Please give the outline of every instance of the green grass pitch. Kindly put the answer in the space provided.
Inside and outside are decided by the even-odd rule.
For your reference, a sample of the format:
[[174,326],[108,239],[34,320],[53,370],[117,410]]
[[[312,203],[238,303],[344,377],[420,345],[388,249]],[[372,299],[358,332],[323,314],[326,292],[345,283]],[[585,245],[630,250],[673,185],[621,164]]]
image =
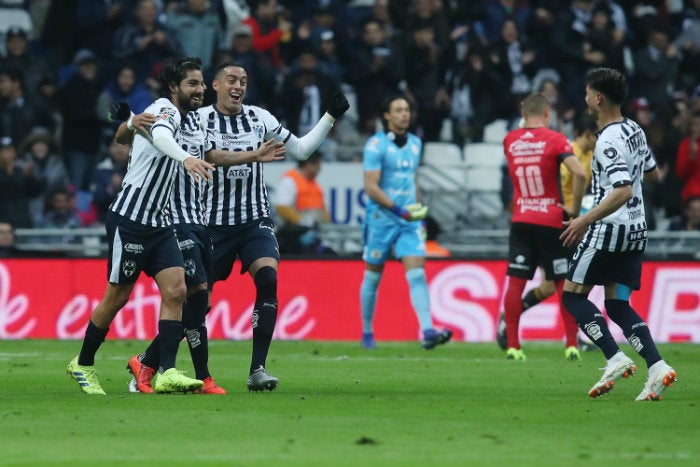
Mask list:
[[[276,392],[248,393],[245,387],[251,342],[212,341],[210,367],[218,383],[230,392],[225,396],[128,394],[126,361],[145,347],[144,342],[108,340],[97,355],[97,368],[107,396],[85,396],[65,373],[65,366],[80,348],[79,341],[0,341],[0,466],[9,466],[288,466],[506,466],[510,467],[575,466],[700,466],[700,346],[689,344],[661,344],[661,352],[677,371],[679,380],[659,402],[634,402],[648,375],[643,361],[624,343],[623,348],[636,362],[640,370],[634,378],[619,381],[612,393],[593,400],[586,393],[600,375],[604,361],[601,352],[585,352],[581,362],[564,361],[561,344],[525,343],[527,362],[508,361],[495,344],[453,343],[429,351],[421,350],[418,342],[379,342],[378,350],[364,351],[354,342],[274,341],[267,368],[282,381]],[[193,374],[184,342],[178,357],[179,367]]]

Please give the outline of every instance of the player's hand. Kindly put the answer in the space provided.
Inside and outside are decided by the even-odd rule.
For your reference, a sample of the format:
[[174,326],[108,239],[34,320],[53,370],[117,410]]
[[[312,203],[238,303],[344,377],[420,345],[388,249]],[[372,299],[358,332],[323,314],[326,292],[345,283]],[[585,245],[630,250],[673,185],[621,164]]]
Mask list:
[[127,121],[131,114],[131,110],[127,102],[117,102],[110,105],[109,116],[110,120],[115,121]]
[[150,127],[156,122],[156,118],[153,114],[145,113],[140,113],[142,114],[136,115],[132,118],[131,123],[135,130],[146,134],[150,131]]
[[196,157],[187,157],[183,162],[183,164],[188,173],[189,173],[196,177],[199,177],[204,180],[208,180],[212,179],[212,172],[216,167],[210,163]]
[[286,148],[282,142],[277,142],[273,140],[268,140],[263,143],[257,151],[256,161],[261,162],[270,162],[274,161],[285,160]]
[[428,211],[428,207],[424,206],[420,203],[414,203],[416,204],[411,204],[404,207],[400,207],[395,204],[390,210],[397,215],[410,222],[423,220],[427,215]]
[[349,108],[349,104],[346,97],[341,91],[335,93],[332,99],[329,107],[327,111],[333,118],[337,119],[343,115]]
[[590,224],[586,221],[586,216],[581,216],[563,223],[566,228],[559,237],[565,247],[570,247],[577,245],[581,240],[587,231]]

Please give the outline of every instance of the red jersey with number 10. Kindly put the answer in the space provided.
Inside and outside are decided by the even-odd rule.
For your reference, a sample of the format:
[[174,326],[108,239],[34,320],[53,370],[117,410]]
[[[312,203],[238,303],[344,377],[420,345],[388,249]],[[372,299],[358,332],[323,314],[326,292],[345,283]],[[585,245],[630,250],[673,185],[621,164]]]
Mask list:
[[560,163],[567,157],[573,154],[573,149],[564,135],[545,127],[516,129],[508,133],[504,139],[504,148],[514,191],[512,221],[558,228],[562,228],[563,211],[558,205],[562,200],[560,185]]

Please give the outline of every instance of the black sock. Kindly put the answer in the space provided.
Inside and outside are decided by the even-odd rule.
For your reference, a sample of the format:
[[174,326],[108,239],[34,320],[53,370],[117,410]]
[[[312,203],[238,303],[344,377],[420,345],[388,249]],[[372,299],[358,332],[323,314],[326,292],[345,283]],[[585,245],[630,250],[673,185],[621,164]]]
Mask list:
[[160,343],[160,350],[159,371],[162,372],[175,367],[176,356],[180,341],[183,335],[181,322],[174,320],[159,320],[158,324]]
[[538,304],[543,300],[537,292],[538,288],[535,288],[528,291],[522,299],[522,304],[523,312],[528,309]]
[[628,301],[624,300],[610,299],[605,299],[605,306],[609,317],[613,321],[621,328],[628,341],[638,354],[644,358],[648,367],[662,359],[654,342],[646,322],[644,322],[634,309],[630,306]]
[[567,311],[574,317],[578,326],[602,351],[606,359],[612,358],[620,349],[612,336],[602,313],[593,303],[589,301],[586,295],[569,292],[563,292],[562,302]]
[[262,366],[266,366],[266,361],[276,322],[277,314],[277,271],[271,267],[267,266],[260,269],[256,274],[254,280],[256,287],[257,294],[252,317],[253,337],[253,346],[250,373]]
[[197,379],[202,380],[210,376],[208,365],[208,344],[207,329],[205,323],[205,317],[208,307],[208,290],[198,290],[188,297],[183,306],[183,323],[184,331]]
[[103,342],[104,342],[109,329],[100,329],[90,320],[85,332],[85,335],[80,353],[79,352],[78,364],[84,366],[94,366],[94,358],[97,351]]
[[141,363],[155,370],[157,370],[159,366],[160,358],[160,346],[161,344],[159,335],[156,335],[144,352],[140,355],[139,360]]

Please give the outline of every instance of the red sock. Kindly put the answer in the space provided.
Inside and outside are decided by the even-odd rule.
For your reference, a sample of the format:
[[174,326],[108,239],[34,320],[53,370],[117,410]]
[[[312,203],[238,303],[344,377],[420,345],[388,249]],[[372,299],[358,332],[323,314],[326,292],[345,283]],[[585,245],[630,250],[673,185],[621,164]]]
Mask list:
[[558,296],[559,297],[560,313],[562,317],[565,328],[566,343],[566,347],[574,346],[575,348],[578,344],[577,336],[578,334],[578,327],[573,316],[564,307],[562,302],[564,279],[555,283]]
[[519,323],[522,312],[522,296],[527,280],[522,278],[509,276],[508,287],[504,299],[504,303],[506,327],[506,331],[508,343],[508,348],[513,347],[520,350],[519,335]]

